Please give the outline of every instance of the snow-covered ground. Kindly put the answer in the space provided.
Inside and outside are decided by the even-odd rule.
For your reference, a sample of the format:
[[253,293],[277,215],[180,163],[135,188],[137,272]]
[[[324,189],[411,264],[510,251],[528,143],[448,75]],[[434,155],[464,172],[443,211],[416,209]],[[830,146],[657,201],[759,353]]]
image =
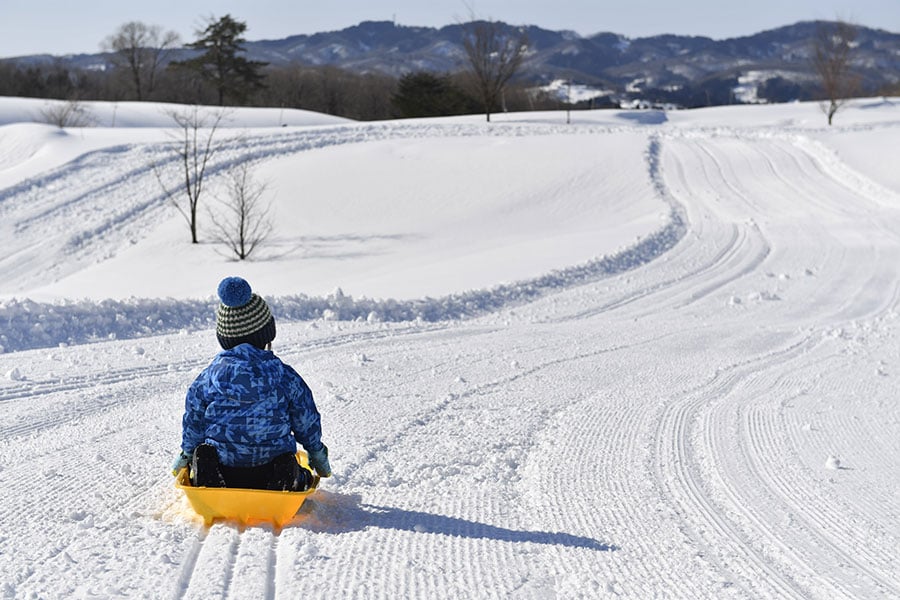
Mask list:
[[[816,104],[721,108],[672,113],[619,111],[556,113],[496,115],[491,125],[477,117],[361,124],[296,111],[232,112],[210,167],[210,198],[219,191],[226,167],[248,160],[268,188],[276,220],[273,236],[254,261],[233,262],[211,241],[205,213],[201,212],[201,244],[191,245],[184,221],[163,197],[149,165],[172,160],[163,106],[87,105],[99,127],[62,130],[29,122],[35,101],[0,98],[0,405],[0,596],[12,598],[861,598],[900,598],[900,176],[897,167],[900,99],[858,100],[839,113],[831,129]],[[168,468],[179,443],[184,390],[217,351],[212,320],[214,287],[225,274],[241,274],[271,302],[279,322],[275,351],[306,377],[317,399],[335,471],[284,530],[219,523],[206,530],[174,486]]]

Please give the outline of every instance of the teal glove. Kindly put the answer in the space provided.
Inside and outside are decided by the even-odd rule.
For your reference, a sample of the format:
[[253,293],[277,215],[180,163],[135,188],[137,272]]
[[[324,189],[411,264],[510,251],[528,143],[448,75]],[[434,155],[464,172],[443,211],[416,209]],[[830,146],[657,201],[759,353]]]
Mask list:
[[332,472],[328,458],[328,448],[323,444],[320,450],[314,451],[308,451],[308,460],[310,467],[314,469],[320,477],[326,478],[331,476]]
[[172,465],[172,475],[176,476],[181,469],[189,467],[192,460],[192,455],[188,454],[183,451],[182,450],[175,460]]

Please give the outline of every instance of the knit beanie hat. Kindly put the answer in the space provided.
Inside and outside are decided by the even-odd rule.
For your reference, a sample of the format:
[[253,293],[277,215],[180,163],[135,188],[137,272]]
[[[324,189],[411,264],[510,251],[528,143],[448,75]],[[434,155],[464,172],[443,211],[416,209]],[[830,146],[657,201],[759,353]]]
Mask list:
[[219,343],[226,350],[244,343],[249,343],[263,350],[276,336],[275,321],[265,301],[251,290],[249,283],[240,277],[229,277],[222,280],[218,287],[218,295],[221,302],[216,312],[216,332]]

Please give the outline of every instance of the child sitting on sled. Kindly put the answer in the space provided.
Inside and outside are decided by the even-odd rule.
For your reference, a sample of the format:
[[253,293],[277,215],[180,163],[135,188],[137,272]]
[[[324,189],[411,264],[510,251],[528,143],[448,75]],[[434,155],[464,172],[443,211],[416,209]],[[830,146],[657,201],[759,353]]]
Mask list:
[[320,418],[311,392],[302,378],[271,351],[271,343],[276,333],[275,322],[265,301],[252,291],[247,281],[238,277],[228,277],[218,285],[218,295],[221,302],[216,313],[216,333],[223,350],[196,379],[187,392],[183,422],[181,452],[173,464],[173,473],[190,466],[191,481],[194,486],[248,488],[295,491],[304,491],[314,483],[314,475],[295,460],[297,442],[308,452],[309,465],[320,477],[329,477],[331,473],[326,445],[322,444]]

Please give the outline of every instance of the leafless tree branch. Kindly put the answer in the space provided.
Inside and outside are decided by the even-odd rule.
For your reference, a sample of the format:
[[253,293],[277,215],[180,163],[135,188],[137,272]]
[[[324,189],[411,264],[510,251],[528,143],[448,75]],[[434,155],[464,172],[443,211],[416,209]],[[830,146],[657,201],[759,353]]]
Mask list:
[[226,111],[222,108],[210,113],[196,106],[186,109],[167,112],[177,126],[177,130],[172,135],[176,142],[173,146],[183,185],[174,189],[165,184],[162,167],[158,162],[152,165],[155,176],[166,196],[185,219],[190,229],[192,243],[198,243],[197,228],[197,219],[198,209],[204,186],[207,168],[217,148],[214,141],[218,129],[226,115]]
[[821,81],[822,88],[826,101],[821,105],[831,126],[835,114],[859,89],[860,82],[852,68],[852,59],[857,30],[855,26],[842,21],[831,23],[823,23],[818,26],[813,42],[813,66]]
[[266,240],[274,228],[270,218],[271,204],[264,201],[264,195],[268,188],[267,184],[257,182],[252,175],[249,165],[245,162],[233,167],[228,174],[228,197],[219,200],[219,204],[224,210],[224,217],[210,212],[210,218],[215,227],[216,232],[214,240],[226,246],[240,260],[246,260]]
[[70,127],[84,127],[92,124],[92,119],[84,105],[79,101],[74,99],[63,101],[49,101],[46,107],[40,110],[41,120],[44,122],[61,128]]
[[159,70],[166,56],[181,40],[175,31],[163,32],[160,26],[147,24],[137,21],[132,21],[121,25],[117,31],[106,39],[100,46],[106,50],[113,52],[113,62],[130,73],[137,100],[142,100],[153,92]]
[[490,21],[472,21],[463,26],[463,44],[470,68],[472,84],[478,97],[482,103],[486,114],[486,120],[490,121],[491,112],[501,103],[504,91],[509,81],[520,68],[527,52],[528,40],[524,31],[520,30],[513,34],[506,29],[502,23]]

